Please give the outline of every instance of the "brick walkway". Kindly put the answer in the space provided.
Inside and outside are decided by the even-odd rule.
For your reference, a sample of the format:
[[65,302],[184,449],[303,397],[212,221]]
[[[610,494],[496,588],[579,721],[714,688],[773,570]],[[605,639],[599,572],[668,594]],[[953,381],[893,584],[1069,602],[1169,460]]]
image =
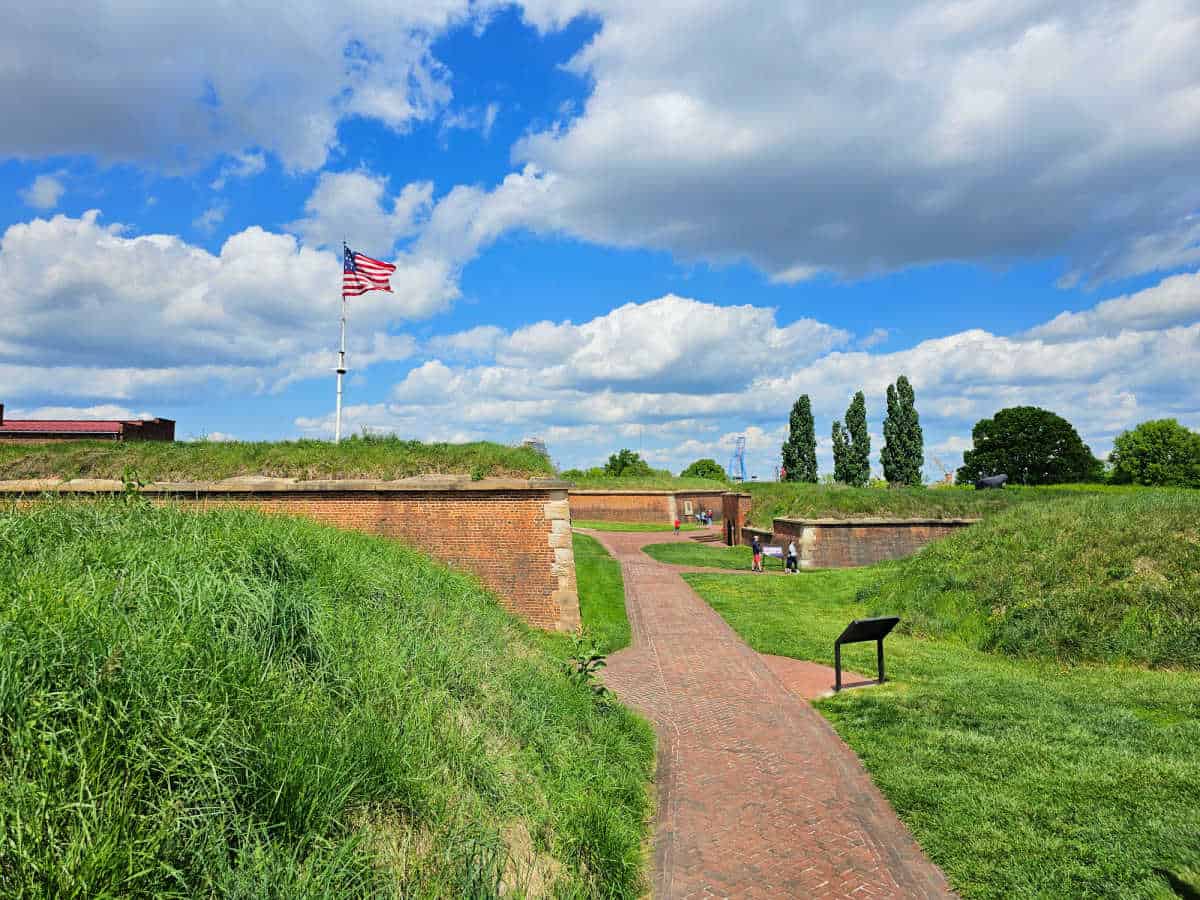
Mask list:
[[[691,897],[906,897],[921,898],[953,896],[942,873],[927,859],[851,751],[813,708],[785,685],[764,658],[750,649],[683,581],[672,566],[656,562],[639,551],[644,544],[679,539],[668,533],[593,533],[621,563],[634,646],[610,656],[605,680],[621,699],[653,720],[659,735],[658,810],[655,845],[654,895],[660,898]],[[811,681],[811,673],[796,669],[797,679]],[[787,678],[787,660],[776,663]]]

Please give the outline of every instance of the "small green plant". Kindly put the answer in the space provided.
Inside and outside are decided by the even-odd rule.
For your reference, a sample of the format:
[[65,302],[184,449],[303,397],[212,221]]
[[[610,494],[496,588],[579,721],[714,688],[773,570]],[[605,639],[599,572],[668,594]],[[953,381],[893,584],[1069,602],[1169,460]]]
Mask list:
[[145,482],[141,480],[136,470],[131,465],[126,465],[123,470],[122,479],[122,496],[125,502],[129,502],[138,501],[144,499],[140,490],[145,487]]
[[607,698],[610,692],[599,679],[599,671],[606,667],[606,656],[598,652],[594,642],[582,631],[573,638],[573,653],[566,661],[565,667],[568,678],[571,682],[589,691],[595,697],[599,699]]

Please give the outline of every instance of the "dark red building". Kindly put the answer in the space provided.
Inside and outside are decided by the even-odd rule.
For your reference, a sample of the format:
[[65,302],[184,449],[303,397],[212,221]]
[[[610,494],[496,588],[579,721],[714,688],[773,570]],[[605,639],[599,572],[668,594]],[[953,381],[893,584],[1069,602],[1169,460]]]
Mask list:
[[122,441],[131,440],[174,441],[175,420],[157,418],[146,420],[25,420],[5,419],[4,406],[0,403],[0,442],[36,442],[82,440],[101,440]]

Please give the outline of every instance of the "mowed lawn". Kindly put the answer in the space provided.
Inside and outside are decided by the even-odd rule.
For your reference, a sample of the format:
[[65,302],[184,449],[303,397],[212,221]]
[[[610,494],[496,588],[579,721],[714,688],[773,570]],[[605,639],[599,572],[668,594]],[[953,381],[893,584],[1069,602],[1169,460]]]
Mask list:
[[586,638],[595,641],[597,651],[604,655],[629,646],[631,634],[625,606],[623,579],[619,563],[613,559],[598,541],[587,535],[573,534],[573,547],[582,622]]
[[[673,530],[673,523],[643,522],[624,522],[589,520],[573,520],[573,527],[599,531],[616,532],[669,532]],[[692,531],[701,530],[705,527],[695,523],[681,523],[681,531]]]
[[[1183,884],[1200,885],[1200,673],[1088,664],[1069,666],[1051,661],[1013,659],[972,649],[952,638],[923,639],[897,634],[886,640],[889,684],[821,700],[817,706],[859,756],[931,858],[941,866],[964,897],[1189,897]],[[808,571],[791,578],[753,578],[692,574],[683,576],[754,648],[762,652],[831,663],[833,640],[849,620],[878,612],[855,600],[858,590],[880,580],[878,569]],[[874,645],[848,646],[843,664],[862,673],[874,672]]]
[[[652,544],[644,547],[643,552],[660,562],[676,565],[698,566],[746,571],[751,571],[753,556],[750,546],[729,547],[722,544],[689,543]],[[784,567],[784,559],[764,556],[764,569],[782,571]]]

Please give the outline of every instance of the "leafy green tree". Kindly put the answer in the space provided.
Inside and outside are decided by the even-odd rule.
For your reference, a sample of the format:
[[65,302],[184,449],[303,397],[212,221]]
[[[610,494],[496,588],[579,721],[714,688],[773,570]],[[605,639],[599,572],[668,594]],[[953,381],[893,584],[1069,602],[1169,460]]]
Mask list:
[[725,471],[714,459],[708,458],[697,459],[680,473],[680,477],[686,477],[701,478],[722,481],[727,480]]
[[792,408],[789,419],[789,435],[782,447],[782,461],[786,481],[816,483],[818,479],[815,427],[809,395],[805,394],[799,397]]
[[885,480],[891,484],[918,485],[922,483],[923,454],[923,432],[919,423],[919,416],[915,407],[915,393],[906,376],[901,374],[894,385],[889,385],[886,394],[887,414],[883,423],[884,445],[880,454]]
[[957,472],[957,483],[969,485],[981,477],[1004,473],[1014,484],[1033,485],[1094,481],[1102,476],[1102,467],[1070,422],[1050,411],[1035,407],[1024,406],[1001,409],[992,418],[980,420],[973,428],[973,449],[964,452],[964,464]]
[[604,467],[604,474],[613,477],[651,477],[654,473],[652,469],[637,452],[625,448],[610,456]]
[[832,445],[834,464],[833,480],[838,483],[849,483],[850,457],[850,450],[848,436],[840,420],[834,420],[832,427]]
[[1113,482],[1158,486],[1200,487],[1200,434],[1190,430],[1173,418],[1143,422],[1134,428],[1119,435],[1114,442],[1114,449],[1109,458],[1113,466]]
[[854,396],[845,416],[846,430],[848,434],[848,458],[845,483],[860,487],[866,486],[870,478],[870,437],[867,425],[864,393],[860,390]]

